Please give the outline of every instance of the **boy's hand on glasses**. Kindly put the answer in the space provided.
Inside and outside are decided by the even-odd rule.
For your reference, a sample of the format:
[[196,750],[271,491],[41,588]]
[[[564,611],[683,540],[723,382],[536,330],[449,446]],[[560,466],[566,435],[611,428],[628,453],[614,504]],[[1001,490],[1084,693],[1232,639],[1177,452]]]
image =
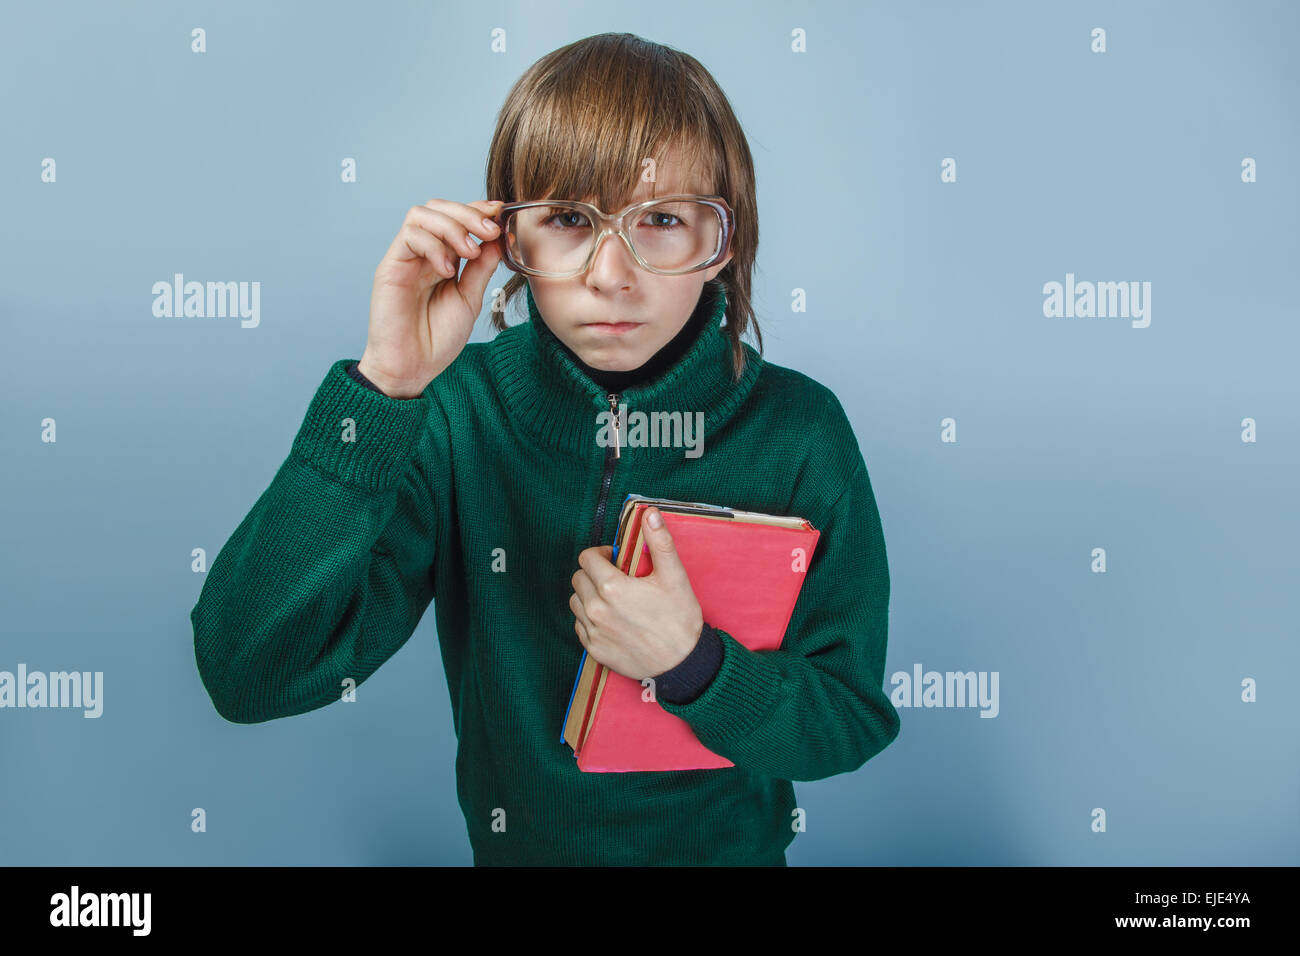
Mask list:
[[[434,378],[453,362],[466,344],[482,305],[486,285],[500,262],[499,226],[491,221],[505,203],[499,200],[462,203],[435,198],[423,205],[409,208],[400,230],[375,271],[367,341],[358,369],[387,395],[397,398],[417,398]],[[468,261],[458,278],[461,257]],[[475,244],[471,236],[482,238],[483,245]]]

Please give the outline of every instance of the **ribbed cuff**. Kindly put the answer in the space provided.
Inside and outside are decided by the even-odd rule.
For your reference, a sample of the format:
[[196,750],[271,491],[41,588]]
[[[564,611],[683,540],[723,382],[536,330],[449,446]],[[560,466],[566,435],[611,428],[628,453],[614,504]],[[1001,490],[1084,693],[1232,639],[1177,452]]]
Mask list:
[[427,421],[430,404],[425,394],[413,399],[394,399],[377,390],[362,387],[346,370],[356,360],[346,359],[333,363],[310,404],[293,444],[293,454],[343,482],[379,491],[389,488],[413,461],[419,437]]
[[657,694],[657,698],[665,710],[687,721],[705,745],[717,750],[713,743],[744,737],[769,715],[776,704],[781,675],[770,655],[750,650],[721,628],[714,628],[723,646],[723,659],[717,674],[696,699],[684,704],[675,703]]
[[695,647],[687,656],[673,668],[654,678],[656,697],[673,703],[684,704],[696,699],[710,683],[720,669],[723,657],[722,641],[715,629],[706,622]]

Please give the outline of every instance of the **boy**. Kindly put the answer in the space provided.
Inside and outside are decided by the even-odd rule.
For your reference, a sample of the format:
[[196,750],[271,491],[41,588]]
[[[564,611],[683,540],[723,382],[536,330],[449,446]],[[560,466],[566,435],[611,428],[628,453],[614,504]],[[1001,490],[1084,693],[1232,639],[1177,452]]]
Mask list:
[[[632,864],[783,865],[797,817],[792,783],[855,770],[897,737],[899,718],[882,689],[890,583],[880,519],[855,434],[833,392],[804,375],[766,362],[739,338],[753,322],[748,293],[758,236],[752,161],[738,123],[712,77],[690,56],[625,34],[582,39],[543,58],[516,83],[502,110],[488,160],[487,195],[555,201],[558,207],[440,200],[413,207],[376,273],[367,346],[359,362],[336,361],[313,399],[289,457],[214,562],[193,615],[198,670],[220,714],[245,724],[305,712],[337,700],[346,682],[361,683],[405,643],[433,601],[457,736],[457,790],[477,865]],[[647,578],[626,579],[608,561],[619,504],[631,492],[808,518],[822,533],[780,650],[757,654],[703,620],[665,528],[647,526],[656,570]],[[582,773],[558,733],[583,648],[621,674],[655,678],[656,700],[734,767],[674,772]],[[627,410],[702,415],[704,454],[687,458],[681,449],[597,442],[602,412]],[[504,300],[526,287],[529,320],[507,328],[498,308],[493,342],[466,344],[501,255],[514,270]],[[604,234],[591,218],[649,203]]]

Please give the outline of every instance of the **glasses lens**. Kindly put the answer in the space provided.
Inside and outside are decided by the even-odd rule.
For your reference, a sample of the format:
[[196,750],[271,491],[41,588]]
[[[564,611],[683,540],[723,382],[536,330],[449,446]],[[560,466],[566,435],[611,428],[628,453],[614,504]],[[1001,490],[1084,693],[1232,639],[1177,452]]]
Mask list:
[[[672,200],[644,208],[626,226],[632,245],[650,267],[668,272],[683,271],[701,267],[718,252],[724,226],[720,213],[712,205],[692,200]],[[511,255],[524,267],[543,272],[575,273],[584,265],[594,240],[594,226],[585,213],[575,208],[563,206],[535,206],[515,211],[508,219],[505,232]]]

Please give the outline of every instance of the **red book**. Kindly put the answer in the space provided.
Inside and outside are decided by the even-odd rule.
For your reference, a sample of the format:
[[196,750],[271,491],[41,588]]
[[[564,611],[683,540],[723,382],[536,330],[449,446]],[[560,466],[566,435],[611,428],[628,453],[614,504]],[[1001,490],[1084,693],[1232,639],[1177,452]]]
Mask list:
[[[775,650],[781,645],[820,534],[806,519],[743,511],[709,504],[628,495],[623,504],[612,556],[618,569],[638,578],[653,571],[650,549],[640,534],[643,511],[652,504],[660,510],[707,623],[726,632],[751,651]],[[574,749],[579,770],[596,772],[704,769],[731,767],[734,763],[703,746],[686,721],[668,712],[652,697],[652,688],[608,669],[584,652],[566,713],[562,739]]]

